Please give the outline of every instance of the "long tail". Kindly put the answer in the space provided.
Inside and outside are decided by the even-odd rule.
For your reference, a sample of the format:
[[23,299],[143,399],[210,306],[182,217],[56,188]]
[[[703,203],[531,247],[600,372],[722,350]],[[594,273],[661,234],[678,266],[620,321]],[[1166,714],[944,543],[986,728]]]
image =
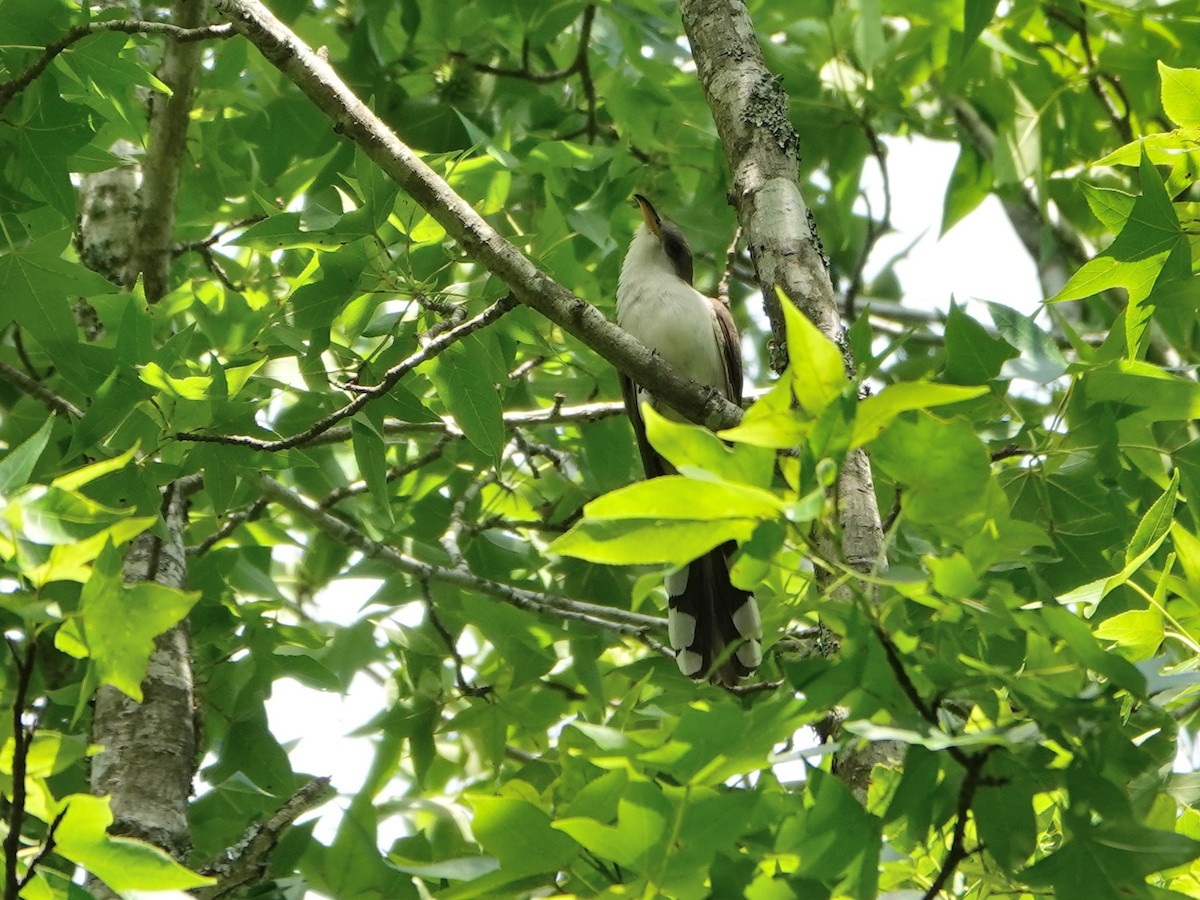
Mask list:
[[761,662],[761,623],[754,595],[731,585],[727,557],[736,548],[732,542],[711,551],[668,578],[668,629],[670,644],[676,652],[677,662],[683,674],[694,679],[709,677],[716,682],[731,684],[754,671]]

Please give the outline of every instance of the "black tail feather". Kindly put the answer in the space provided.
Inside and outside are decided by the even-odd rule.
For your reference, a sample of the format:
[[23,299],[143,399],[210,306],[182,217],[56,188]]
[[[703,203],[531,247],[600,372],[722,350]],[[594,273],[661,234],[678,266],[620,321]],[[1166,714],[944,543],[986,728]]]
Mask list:
[[732,684],[753,672],[761,660],[761,625],[756,603],[752,594],[732,585],[729,575],[728,557],[736,546],[732,542],[716,548],[688,565],[685,581],[682,572],[667,581],[670,595],[668,615],[670,641],[681,671],[690,678],[709,678],[716,682]]

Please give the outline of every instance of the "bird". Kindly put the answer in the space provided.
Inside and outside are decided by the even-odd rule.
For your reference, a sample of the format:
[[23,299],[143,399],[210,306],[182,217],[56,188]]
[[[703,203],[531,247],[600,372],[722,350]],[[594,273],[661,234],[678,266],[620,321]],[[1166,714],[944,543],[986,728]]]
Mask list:
[[[644,218],[635,231],[620,272],[617,295],[617,324],[683,375],[714,388],[734,404],[742,402],[743,368],[737,331],[728,309],[720,302],[705,296],[693,287],[693,257],[680,228],[661,218],[649,200],[641,194],[633,195]],[[761,662],[761,623],[754,594],[731,584],[728,562],[737,544],[728,541],[667,576],[669,642],[681,672],[688,677],[732,685],[753,672]],[[648,443],[641,405],[647,402],[668,418],[681,421],[679,414],[660,405],[649,391],[621,372],[621,390],[647,479],[675,473],[673,467]]]

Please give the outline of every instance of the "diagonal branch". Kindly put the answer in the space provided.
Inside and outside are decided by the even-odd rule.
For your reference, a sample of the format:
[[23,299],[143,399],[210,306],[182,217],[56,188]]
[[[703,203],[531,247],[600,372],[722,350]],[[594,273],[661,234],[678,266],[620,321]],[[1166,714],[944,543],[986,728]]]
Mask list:
[[243,835],[239,842],[222,852],[220,856],[205,867],[202,873],[218,878],[217,884],[194,891],[193,895],[204,900],[211,900],[228,895],[238,888],[261,880],[283,835],[299,816],[325,802],[330,794],[330,780],[327,776],[312,779],[304,785],[266,822],[255,823]]
[[718,430],[740,422],[740,410],[713,388],[701,386],[673,370],[663,360],[605,318],[600,311],[545,274],[488,223],[346,86],[330,65],[271,14],[259,0],[216,0],[217,7],[233,17],[234,27],[258,48],[264,57],[291,79],[333,122],[335,129],[349,138],[438,222],[461,247],[508,286],[517,299],[563,328],[691,420]]
[[68,400],[34,378],[7,364],[0,362],[0,378],[4,379],[39,401],[54,411],[76,418],[82,418],[85,413]]
[[278,452],[310,443],[339,422],[355,414],[370,401],[383,396],[410,371],[473,332],[490,324],[515,306],[515,302],[510,295],[493,304],[471,319],[437,336],[420,349],[388,370],[379,383],[373,386],[356,388],[356,396],[348,404],[326,416],[303,431],[284,439],[267,441],[249,436],[233,435],[177,434],[176,438],[183,441],[230,444],[249,447],[264,452]]
[[266,475],[258,478],[259,489],[267,499],[282,506],[305,519],[321,532],[357,550],[367,558],[374,559],[419,579],[440,581],[493,597],[525,610],[583,624],[627,636],[643,642],[657,653],[674,659],[674,653],[650,635],[650,631],[664,629],[666,622],[661,618],[517,587],[481,577],[464,568],[451,568],[427,563],[371,539],[354,527],[322,510],[315,502],[292,491]]
[[[431,462],[441,456],[452,436],[444,434],[425,452],[410,460],[390,467],[385,474],[385,481],[390,482],[399,479]],[[318,502],[318,507],[327,510],[348,497],[368,492],[369,488],[365,480],[359,480],[332,490]]]

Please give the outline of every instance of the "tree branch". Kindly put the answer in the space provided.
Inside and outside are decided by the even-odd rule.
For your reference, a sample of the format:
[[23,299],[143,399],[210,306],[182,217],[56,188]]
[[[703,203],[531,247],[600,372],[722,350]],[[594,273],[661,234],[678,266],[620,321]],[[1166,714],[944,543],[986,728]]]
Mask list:
[[248,447],[265,452],[277,452],[308,444],[339,422],[353,415],[372,400],[383,396],[412,369],[436,356],[450,346],[473,332],[490,324],[515,306],[515,301],[510,295],[493,304],[474,317],[428,341],[422,348],[388,370],[378,384],[367,387],[356,387],[356,395],[348,404],[326,416],[303,431],[283,439],[270,441],[242,435],[212,435],[179,433],[174,436],[183,441],[229,444]]
[[[172,90],[168,95],[152,91],[149,96],[150,115],[146,154],[143,163],[143,181],[140,194],[141,206],[137,222],[136,264],[142,275],[144,292],[148,303],[154,305],[170,291],[170,275],[177,200],[200,49],[195,43],[169,39],[156,75]],[[192,33],[199,28],[206,7],[202,2],[176,3],[173,14],[179,33]]]
[[231,535],[242,524],[256,520],[261,517],[266,507],[266,502],[260,498],[249,507],[229,515],[221,526],[213,534],[202,540],[199,544],[187,547],[186,552],[188,556],[201,556],[222,540]]
[[[441,456],[451,438],[450,434],[445,434],[428,450],[411,460],[390,467],[385,474],[385,480],[389,482],[399,479],[431,462]],[[369,488],[364,479],[334,489],[317,503],[319,508],[327,510],[348,497],[367,492]]]
[[[777,348],[786,347],[783,317],[776,287],[842,350],[849,372],[854,368],[845,340],[836,298],[798,182],[799,138],[788,116],[787,97],[765,63],[746,5],[720,0],[678,0],[697,70],[725,152],[733,183],[729,196],[737,211],[754,265]],[[883,540],[870,466],[864,451],[855,450],[845,459],[836,488],[842,559],[858,571],[869,572],[881,556]]]
[[477,71],[495,76],[525,80],[537,84],[545,84],[566,79],[582,70],[586,60],[589,40],[596,9],[594,4],[585,7],[580,26],[578,47],[574,58],[567,67],[549,72],[536,72],[531,69],[527,52],[523,52],[522,68],[518,69],[508,69],[480,63],[472,63],[472,67]]
[[422,580],[421,585],[429,622],[442,639],[451,655],[455,671],[456,685],[463,695],[474,697],[486,697],[494,691],[490,685],[476,685],[467,681],[464,675],[464,661],[457,647],[456,640],[439,617],[427,580]]
[[5,363],[0,362],[0,377],[16,386],[23,391],[41,402],[53,411],[77,418],[83,418],[84,412],[70,402],[36,379]]
[[11,767],[12,789],[8,812],[8,831],[3,842],[5,890],[5,900],[17,900],[21,883],[18,866],[21,847],[21,836],[26,810],[26,773],[29,749],[32,739],[32,729],[24,721],[36,652],[36,643],[30,639],[22,655],[13,639],[5,638],[16,667],[15,689],[12,701],[11,724],[13,746]]
[[[1129,118],[1130,104],[1117,78],[1101,72],[1091,44],[1085,16],[1076,18],[1057,8],[1053,4],[1045,3],[1041,8],[1045,15],[1067,26],[1078,36],[1084,56],[1084,63],[1080,68],[1087,80],[1088,86],[1108,116],[1110,122],[1124,143],[1131,143],[1135,138]],[[1124,113],[1118,110],[1109,92],[1109,88],[1121,98],[1125,107]],[[1071,61],[1078,66],[1077,61]]]
[[990,748],[967,757],[966,772],[959,790],[956,812],[956,818],[950,848],[940,867],[937,875],[923,896],[922,900],[935,900],[954,873],[959,865],[969,854],[965,845],[966,827],[974,794],[982,782],[982,769],[990,752]]
[[202,27],[186,28],[172,24],[137,20],[116,20],[104,22],[90,22],[73,28],[60,38],[45,47],[40,57],[19,75],[5,82],[0,82],[0,114],[4,110],[13,97],[32,83],[49,65],[56,57],[75,43],[93,34],[105,32],[121,32],[129,34],[149,34],[169,36],[179,43],[187,43],[212,39],[225,39],[233,36],[235,32],[232,25],[227,23]]
[[36,855],[30,862],[17,887],[18,896],[32,880],[37,870],[49,855],[53,853],[56,846],[56,833],[71,804],[67,801],[49,824],[46,835],[41,847]]
[[202,870],[202,874],[217,878],[218,884],[195,890],[191,893],[202,900],[211,900],[228,895],[241,886],[253,883],[262,878],[284,832],[304,813],[322,804],[329,798],[330,777],[319,777],[311,780],[303,786],[265,823],[256,823],[246,830],[239,842],[225,850]]
[[314,501],[295,493],[270,477],[259,475],[259,484],[264,496],[304,518],[320,531],[362,553],[365,557],[378,560],[400,571],[421,579],[440,581],[493,597],[525,610],[578,622],[639,640],[661,655],[674,659],[675,654],[649,635],[650,631],[665,628],[666,622],[661,618],[516,587],[481,577],[464,568],[449,568],[426,563],[371,539],[350,525],[324,511]]
[[605,318],[600,311],[550,278],[491,226],[431,168],[406,145],[344,83],[330,66],[267,10],[259,0],[216,0],[217,7],[234,17],[234,27],[249,40],[333,120],[335,129],[348,137],[458,241],[463,250],[509,286],[517,299],[563,328],[691,420],[717,430],[740,422],[740,410],[713,388],[701,386],[671,369],[662,359]]

